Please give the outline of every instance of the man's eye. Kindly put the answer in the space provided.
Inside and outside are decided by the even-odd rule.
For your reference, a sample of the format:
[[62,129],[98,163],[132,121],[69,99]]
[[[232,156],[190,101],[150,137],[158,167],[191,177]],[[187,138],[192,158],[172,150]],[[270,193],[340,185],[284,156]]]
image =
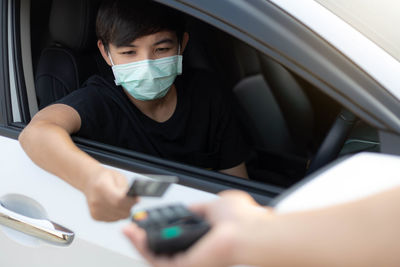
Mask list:
[[122,54],[127,55],[136,54],[136,51],[125,51],[120,54]]
[[166,52],[170,50],[170,48],[157,48],[156,51],[159,52]]

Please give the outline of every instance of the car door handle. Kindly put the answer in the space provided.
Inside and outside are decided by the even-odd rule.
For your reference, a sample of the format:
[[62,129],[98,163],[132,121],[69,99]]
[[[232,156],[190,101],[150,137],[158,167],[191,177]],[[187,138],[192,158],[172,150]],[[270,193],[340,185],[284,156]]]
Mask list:
[[73,241],[74,237],[74,233],[68,229],[60,225],[49,220],[43,219],[36,219],[28,217],[7,209],[4,205],[0,203],[0,225],[3,225],[15,230],[37,238],[46,242],[57,245],[64,246],[68,246]]

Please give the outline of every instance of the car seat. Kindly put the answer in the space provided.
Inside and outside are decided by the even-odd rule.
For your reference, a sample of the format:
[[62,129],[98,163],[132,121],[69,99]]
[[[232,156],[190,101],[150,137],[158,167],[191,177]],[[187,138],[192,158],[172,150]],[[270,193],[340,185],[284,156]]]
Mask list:
[[35,75],[36,94],[39,108],[43,108],[80,87],[87,78],[96,73],[102,73],[109,76],[110,71],[97,49],[95,31],[95,17],[100,0],[53,0],[50,11],[49,26],[51,44],[43,50],[39,58]]
[[[248,163],[249,174],[251,178],[283,186],[288,186],[302,177],[305,172],[311,152],[310,140],[313,138],[314,120],[313,110],[308,98],[304,93],[301,87],[285,69],[277,63],[267,71],[257,52],[253,50],[247,51],[243,44],[236,44],[236,54],[245,62],[249,60],[249,56],[243,57],[243,54],[253,53],[251,61],[257,63],[258,69],[250,75],[246,73],[233,89],[241,109],[241,119],[251,136],[252,149],[253,153]],[[291,87],[287,91],[284,99],[278,99],[281,95],[276,95],[274,91],[280,83],[285,87]],[[285,113],[286,106],[291,106],[290,113]],[[282,107],[280,100],[286,103]],[[264,72],[269,72],[266,76]],[[275,62],[267,62],[273,64]]]
[[248,163],[251,178],[266,180],[282,185],[288,185],[323,166],[338,156],[350,131],[357,120],[350,112],[341,109],[339,105],[310,84],[299,78],[277,62],[251,48],[245,44],[231,37],[230,40],[219,41],[223,44],[228,44],[233,50],[225,49],[225,53],[233,54],[224,58],[229,61],[220,60],[226,66],[236,67],[236,70],[230,70],[224,75],[237,77],[233,90],[240,108],[238,112],[255,154]]

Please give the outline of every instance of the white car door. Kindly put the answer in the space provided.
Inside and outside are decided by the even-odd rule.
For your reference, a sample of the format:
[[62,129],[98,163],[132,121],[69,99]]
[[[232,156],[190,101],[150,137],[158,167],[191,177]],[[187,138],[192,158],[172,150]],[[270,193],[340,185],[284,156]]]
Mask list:
[[[123,226],[129,223],[129,219],[111,223],[100,222],[93,220],[90,216],[84,195],[58,178],[44,171],[35,165],[25,154],[19,145],[18,141],[0,136],[0,145],[2,153],[0,153],[1,184],[0,191],[0,202],[5,206],[0,208],[0,260],[1,266],[95,266],[147,266],[145,262],[139,255],[123,235],[121,230]],[[39,218],[51,220],[71,230],[75,235],[70,245],[64,246],[52,244],[11,229],[5,226],[7,210],[12,210],[19,214],[34,218]],[[149,206],[180,202],[187,204],[215,199],[215,195],[179,185],[173,184],[160,199],[143,198],[133,209],[141,209]],[[42,223],[38,220],[32,223],[45,228],[52,228],[50,224]],[[12,221],[8,224],[15,229],[22,223],[16,221]],[[120,169],[130,179],[134,174]]]

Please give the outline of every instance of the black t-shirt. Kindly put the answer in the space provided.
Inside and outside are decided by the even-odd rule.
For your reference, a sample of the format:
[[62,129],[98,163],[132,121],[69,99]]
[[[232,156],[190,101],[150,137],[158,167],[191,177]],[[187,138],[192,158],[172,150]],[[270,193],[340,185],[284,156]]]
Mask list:
[[71,106],[78,112],[81,118],[81,128],[75,135],[112,145],[129,149],[167,159],[182,162],[204,168],[215,170],[227,169],[236,166],[244,161],[246,149],[239,131],[231,109],[230,98],[224,97],[218,84],[217,79],[207,72],[197,72],[179,76],[174,83],[177,89],[177,105],[173,114],[167,121],[160,123],[151,119],[144,114],[133,104],[120,86],[116,86],[113,81],[96,75],[89,78],[84,87],[73,92],[57,102]]

